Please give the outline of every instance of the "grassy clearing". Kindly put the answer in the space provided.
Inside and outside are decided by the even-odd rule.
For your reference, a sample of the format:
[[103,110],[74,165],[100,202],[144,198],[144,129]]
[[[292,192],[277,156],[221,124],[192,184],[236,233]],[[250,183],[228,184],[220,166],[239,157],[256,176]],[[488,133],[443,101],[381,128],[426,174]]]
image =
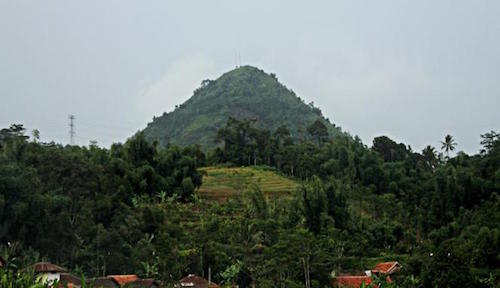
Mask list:
[[237,197],[252,185],[257,185],[267,196],[273,196],[290,195],[295,191],[299,183],[284,176],[269,168],[261,167],[238,167],[234,168],[214,167],[209,167],[201,168],[206,174],[203,178],[203,183],[198,192],[201,197],[212,200],[223,201],[230,197]]

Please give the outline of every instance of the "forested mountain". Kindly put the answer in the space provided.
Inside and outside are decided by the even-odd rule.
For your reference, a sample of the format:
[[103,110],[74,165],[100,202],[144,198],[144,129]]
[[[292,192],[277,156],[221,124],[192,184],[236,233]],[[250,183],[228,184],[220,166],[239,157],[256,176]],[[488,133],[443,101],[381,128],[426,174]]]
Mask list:
[[327,127],[329,134],[333,136],[340,133],[340,129],[323,117],[320,109],[311,104],[306,104],[289,89],[280,83],[275,74],[268,74],[257,68],[250,66],[242,66],[224,74],[216,80],[204,80],[199,88],[195,90],[192,97],[173,111],[154,118],[152,122],[148,124],[144,131],[147,140],[157,141],[162,145],[169,143],[183,146],[193,144],[199,144],[205,149],[213,147],[216,131],[223,126],[229,117],[240,119],[252,119],[256,121],[257,127],[273,130],[283,125],[287,126],[292,136],[298,139],[307,137],[306,127],[312,124],[315,120],[320,119]]

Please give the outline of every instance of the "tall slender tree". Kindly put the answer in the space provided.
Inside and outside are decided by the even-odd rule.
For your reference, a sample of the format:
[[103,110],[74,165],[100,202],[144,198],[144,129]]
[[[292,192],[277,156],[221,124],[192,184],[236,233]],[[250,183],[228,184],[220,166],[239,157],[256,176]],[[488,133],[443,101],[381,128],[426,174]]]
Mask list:
[[436,167],[438,162],[438,159],[437,154],[435,148],[429,145],[422,150],[422,154],[428,167],[432,169]]
[[448,159],[449,157],[449,152],[455,150],[457,144],[453,138],[454,137],[449,134],[448,133],[445,137],[444,141],[440,141],[442,145],[441,150],[444,150],[447,156]]

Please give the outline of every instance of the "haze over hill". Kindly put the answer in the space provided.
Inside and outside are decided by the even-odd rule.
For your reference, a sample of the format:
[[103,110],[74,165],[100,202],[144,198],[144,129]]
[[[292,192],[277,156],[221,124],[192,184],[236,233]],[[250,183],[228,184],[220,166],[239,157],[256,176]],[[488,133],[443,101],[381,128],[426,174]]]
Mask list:
[[306,128],[319,118],[328,128],[331,137],[341,133],[341,129],[324,117],[320,109],[311,104],[307,104],[291,90],[279,82],[275,74],[268,74],[258,68],[250,66],[242,66],[224,74],[216,80],[203,80],[200,87],[194,91],[193,96],[173,111],[154,118],[144,131],[147,139],[151,141],[157,141],[164,146],[168,143],[180,145],[200,144],[204,149],[215,145],[214,139],[218,128],[223,127],[229,117],[244,119],[256,119],[256,126],[273,131],[283,125],[287,126],[293,137],[298,138],[306,137]]

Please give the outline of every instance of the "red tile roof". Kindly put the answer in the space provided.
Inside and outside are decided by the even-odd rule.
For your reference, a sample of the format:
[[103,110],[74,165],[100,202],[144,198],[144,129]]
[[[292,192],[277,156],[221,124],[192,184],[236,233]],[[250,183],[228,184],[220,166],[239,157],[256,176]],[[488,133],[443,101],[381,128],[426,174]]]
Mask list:
[[394,261],[392,262],[385,262],[377,264],[372,270],[372,272],[376,273],[391,274],[395,272],[399,271],[399,270],[401,266],[398,262]]
[[[357,276],[353,275],[345,275],[336,277],[332,280],[332,284],[337,287],[355,287],[357,288],[361,286],[363,282],[366,284],[372,283],[372,280],[370,276],[371,274],[367,272],[368,275],[361,275]],[[394,261],[392,262],[385,262],[377,264],[371,271],[373,273],[378,273],[387,275],[385,280],[389,283],[393,281],[388,275],[389,275],[400,270],[401,266],[398,262]]]
[[109,275],[107,276],[111,278],[121,286],[124,286],[125,284],[139,280],[138,276],[134,274],[129,274],[131,275]]
[[347,275],[343,276],[338,276],[333,279],[332,284],[336,287],[352,287],[358,288],[363,284],[361,283],[369,284],[373,281],[372,280],[369,276],[352,276]]

